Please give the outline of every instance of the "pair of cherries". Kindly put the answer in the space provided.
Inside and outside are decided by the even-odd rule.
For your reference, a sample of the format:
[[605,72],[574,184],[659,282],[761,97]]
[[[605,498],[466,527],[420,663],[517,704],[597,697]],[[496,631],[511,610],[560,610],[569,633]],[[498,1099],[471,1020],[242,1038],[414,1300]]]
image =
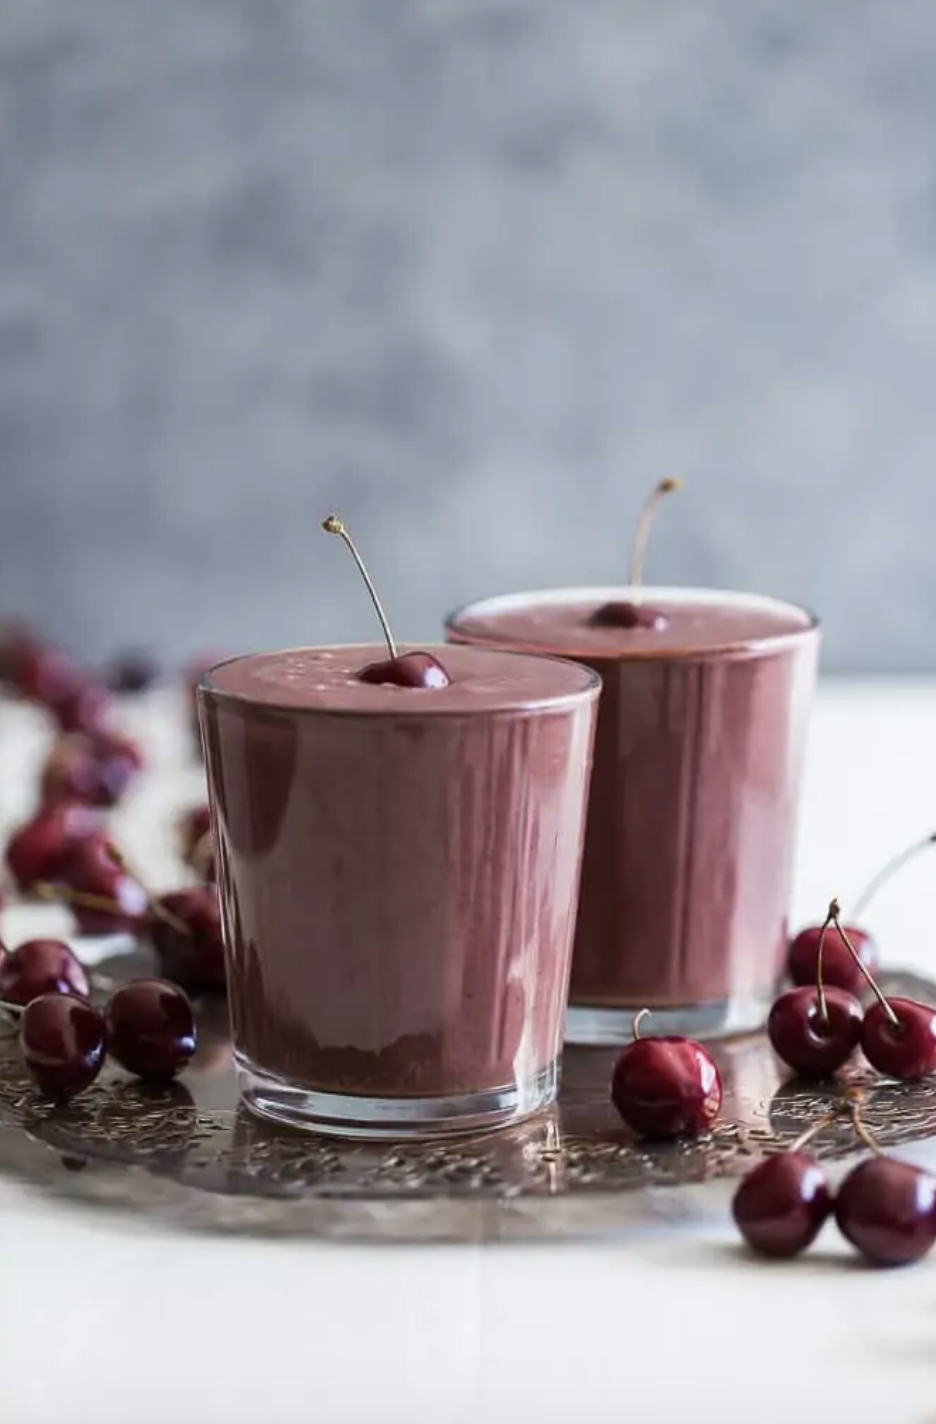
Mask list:
[[[905,997],[886,998],[842,921],[839,903],[833,899],[816,941],[815,980],[811,985],[800,984],[780,995],[772,1006],[767,1023],[768,1037],[779,1058],[797,1073],[807,1077],[825,1077],[841,1069],[860,1045],[868,1062],[883,1075],[903,1080],[919,1079],[936,1070],[936,1008]],[[827,938],[834,932],[840,953],[844,950],[850,961],[852,974],[858,974],[874,993],[876,1002],[865,1010],[852,987],[843,987],[843,965],[834,963],[831,968],[839,983],[829,982],[829,968],[825,960]]]
[[790,1259],[804,1252],[815,1240],[828,1219],[833,1216],[841,1233],[867,1260],[877,1265],[903,1265],[924,1257],[936,1240],[936,1179],[931,1174],[882,1153],[853,1110],[856,1130],[875,1155],[852,1169],[834,1193],[820,1164],[801,1148],[832,1119],[820,1121],[786,1151],[763,1159],[740,1183],[733,1200],[733,1217],[742,1236],[755,1253],[775,1259]]
[[178,985],[159,978],[142,978],[120,986],[110,997],[102,1010],[91,1004],[88,974],[67,943],[49,939],[28,941],[12,950],[0,950],[0,997],[7,1012],[19,1013],[19,1043],[24,1063],[40,1090],[47,1096],[64,1101],[90,1085],[98,1075],[108,1054],[128,1071],[149,1082],[164,1082],[175,1076],[190,1060],[198,1043],[193,1005]]

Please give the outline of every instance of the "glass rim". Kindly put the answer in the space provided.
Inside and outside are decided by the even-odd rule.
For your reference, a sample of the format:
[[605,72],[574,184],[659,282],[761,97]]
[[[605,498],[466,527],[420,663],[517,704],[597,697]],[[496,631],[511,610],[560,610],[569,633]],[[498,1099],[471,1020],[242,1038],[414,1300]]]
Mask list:
[[[703,662],[711,660],[741,660],[776,653],[814,639],[824,628],[821,618],[807,606],[770,595],[700,586],[627,585],[623,584],[537,589],[493,595],[462,604],[445,616],[443,628],[456,642],[576,660],[580,658],[606,662]],[[471,619],[498,613],[524,610],[532,606],[557,608],[580,603],[599,604],[623,599],[652,601],[654,597],[672,602],[740,607],[798,615],[806,620],[801,626],[750,637],[686,648],[656,647],[649,640],[644,647],[633,644],[619,650],[575,640],[573,629],[563,649],[553,649],[545,642],[528,642],[493,629],[477,634],[469,627]]]
[[[225,658],[204,670],[196,686],[199,697],[246,706],[263,711],[301,716],[372,718],[420,715],[431,718],[502,717],[522,717],[552,711],[562,711],[581,704],[596,701],[601,691],[602,681],[600,674],[571,656],[503,647],[487,647],[475,649],[497,657],[529,657],[574,668],[583,678],[581,687],[560,693],[473,709],[467,703],[454,707],[433,705],[420,699],[419,705],[402,703],[399,709],[385,707],[335,707],[259,699],[246,693],[228,691],[212,684],[212,676],[222,668],[258,657],[317,651],[366,649],[372,651],[381,646],[376,642],[345,642],[330,644],[308,644],[250,652]],[[397,645],[401,652],[418,651],[445,654],[459,645],[445,642],[428,642],[423,644],[401,643]],[[443,689],[401,689],[401,691],[430,692]]]

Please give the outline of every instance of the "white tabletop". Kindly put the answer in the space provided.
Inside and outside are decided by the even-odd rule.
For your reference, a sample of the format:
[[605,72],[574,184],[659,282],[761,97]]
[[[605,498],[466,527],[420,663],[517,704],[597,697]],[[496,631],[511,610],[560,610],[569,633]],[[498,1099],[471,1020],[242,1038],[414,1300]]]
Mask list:
[[[609,1423],[777,1424],[936,1424],[936,1259],[896,1272],[858,1268],[832,1231],[800,1262],[769,1267],[741,1253],[727,1219],[700,1230],[670,1225],[624,1239],[515,1245],[407,1246],[256,1240],[199,1235],[156,1220],[119,1218],[103,1210],[51,1202],[0,1178],[0,1418],[13,1424],[185,1424],[200,1417],[232,1424],[396,1424],[508,1424]],[[797,918],[817,918],[834,892],[848,900],[889,855],[936,823],[936,685],[825,685],[811,738],[795,909]],[[161,693],[126,714],[152,747],[156,769],[122,815],[119,835],[134,858],[158,880],[171,878],[170,820],[173,807],[198,799],[201,773],[184,763],[171,700]],[[868,920],[893,963],[936,972],[936,851],[910,867],[882,896]],[[25,811],[30,773],[46,736],[40,723],[19,707],[0,703],[0,795],[4,825]],[[4,913],[3,931],[13,941],[33,920],[14,908]],[[921,1146],[905,1156],[936,1162],[936,1147]]]

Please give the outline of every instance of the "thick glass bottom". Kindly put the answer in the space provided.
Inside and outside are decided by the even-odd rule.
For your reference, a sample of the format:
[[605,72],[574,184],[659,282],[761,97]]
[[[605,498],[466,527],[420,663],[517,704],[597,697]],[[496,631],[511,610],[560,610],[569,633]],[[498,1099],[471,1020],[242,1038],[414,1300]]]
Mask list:
[[[651,1008],[641,1023],[641,1035],[683,1035],[699,1040],[713,1039],[762,1030],[776,991],[765,991],[763,995],[734,997],[697,1004]],[[613,1007],[573,1004],[568,1007],[565,1030],[565,1042],[582,1045],[605,1045],[622,1044],[632,1041],[635,1016],[644,1005]]]
[[368,1097],[310,1090],[256,1068],[244,1055],[235,1054],[239,1092],[246,1107],[257,1115],[294,1128],[344,1137],[394,1140],[423,1139],[481,1132],[512,1125],[554,1102],[559,1085],[559,1060],[534,1075],[508,1086],[467,1094],[417,1098]]

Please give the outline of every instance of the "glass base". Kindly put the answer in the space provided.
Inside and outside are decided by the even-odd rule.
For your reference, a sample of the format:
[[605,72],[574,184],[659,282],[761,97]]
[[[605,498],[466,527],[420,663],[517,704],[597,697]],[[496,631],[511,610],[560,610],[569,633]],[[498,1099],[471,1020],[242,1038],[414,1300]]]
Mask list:
[[510,1125],[540,1111],[556,1099],[559,1081],[559,1060],[534,1075],[508,1086],[469,1094],[416,1098],[373,1097],[321,1092],[301,1087],[258,1069],[241,1055],[235,1055],[239,1092],[245,1107],[259,1116],[294,1128],[341,1137],[396,1140],[421,1139],[479,1133]]
[[[758,1031],[763,1028],[770,1008],[776,996],[775,991],[767,991],[761,996],[737,997],[691,1005],[651,1008],[641,1022],[640,1035],[682,1035],[699,1040],[715,1039]],[[582,1045],[614,1045],[632,1042],[634,1018],[644,1006],[612,1007],[571,1004],[566,1012],[565,1043]]]

